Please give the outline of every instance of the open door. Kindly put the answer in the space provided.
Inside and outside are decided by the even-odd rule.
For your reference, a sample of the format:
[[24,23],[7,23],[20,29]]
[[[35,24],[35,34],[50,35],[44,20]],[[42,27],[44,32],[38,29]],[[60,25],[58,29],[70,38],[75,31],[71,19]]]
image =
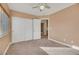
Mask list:
[[48,20],[41,20],[41,38],[48,38]]

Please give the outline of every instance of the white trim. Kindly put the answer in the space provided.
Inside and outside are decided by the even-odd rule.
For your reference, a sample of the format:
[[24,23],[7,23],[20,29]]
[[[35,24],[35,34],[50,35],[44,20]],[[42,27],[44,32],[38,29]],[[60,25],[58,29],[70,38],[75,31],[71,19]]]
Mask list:
[[56,42],[60,44],[65,45],[69,47],[71,47],[73,46],[66,43],[61,42],[53,39],[48,39],[55,42]]
[[7,35],[9,33],[4,33],[0,35],[0,39],[1,38]]
[[35,39],[29,39],[29,40],[17,41],[13,41],[12,40],[11,45],[17,43],[26,41],[33,40]]
[[72,45],[73,50],[74,49],[79,50],[79,47],[74,45]]
[[12,43],[9,43],[4,52],[3,55],[7,55],[6,54],[9,48]]
[[76,50],[79,50],[79,47],[75,45],[70,45],[66,43],[61,42],[53,39],[48,39],[55,42],[56,42],[60,44],[65,45]]
[[39,18],[42,20],[49,20],[49,18],[47,17],[43,17],[45,18]]

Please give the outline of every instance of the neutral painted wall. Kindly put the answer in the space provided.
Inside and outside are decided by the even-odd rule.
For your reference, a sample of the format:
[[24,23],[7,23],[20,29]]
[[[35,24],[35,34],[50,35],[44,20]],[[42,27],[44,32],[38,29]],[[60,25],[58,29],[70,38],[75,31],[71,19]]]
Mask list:
[[49,17],[49,26],[48,24],[49,28],[49,38],[52,39],[62,42],[72,45],[74,45],[79,46],[79,4],[76,4],[72,6],[64,9],[63,10],[58,12],[54,14],[51,14]]
[[0,54],[4,54],[4,53],[10,42],[10,35],[8,34],[7,33],[4,37],[0,38]]

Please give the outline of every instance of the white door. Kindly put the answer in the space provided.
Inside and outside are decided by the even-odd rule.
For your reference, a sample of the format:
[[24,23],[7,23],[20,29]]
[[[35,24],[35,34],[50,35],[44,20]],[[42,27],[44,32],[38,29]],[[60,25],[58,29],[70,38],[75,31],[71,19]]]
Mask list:
[[34,19],[33,22],[33,39],[41,39],[41,20],[39,19]]
[[16,42],[23,41],[31,40],[32,38],[32,20],[28,19],[21,18],[15,17],[13,17],[12,20],[12,42]]
[[24,19],[24,32],[23,30],[24,34],[24,37],[25,41],[30,40],[32,40],[32,20],[30,19]]

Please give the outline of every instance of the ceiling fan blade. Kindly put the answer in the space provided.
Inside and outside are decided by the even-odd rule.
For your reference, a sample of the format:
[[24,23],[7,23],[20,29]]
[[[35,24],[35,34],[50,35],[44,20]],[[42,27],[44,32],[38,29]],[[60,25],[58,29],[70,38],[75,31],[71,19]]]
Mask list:
[[45,5],[44,3],[45,8],[50,8],[46,2]]
[[40,3],[38,4],[33,6],[32,8],[39,8],[40,7]]
[[44,6],[49,9],[51,7],[48,6]]
[[45,8],[49,9],[51,7],[46,3],[40,3],[38,4],[33,6],[32,8],[39,8],[41,12],[42,11],[44,10],[42,8],[46,9]]
[[37,8],[37,6],[33,6],[35,7],[31,7],[33,8]]
[[38,8],[39,6],[40,5],[36,5],[31,8]]

